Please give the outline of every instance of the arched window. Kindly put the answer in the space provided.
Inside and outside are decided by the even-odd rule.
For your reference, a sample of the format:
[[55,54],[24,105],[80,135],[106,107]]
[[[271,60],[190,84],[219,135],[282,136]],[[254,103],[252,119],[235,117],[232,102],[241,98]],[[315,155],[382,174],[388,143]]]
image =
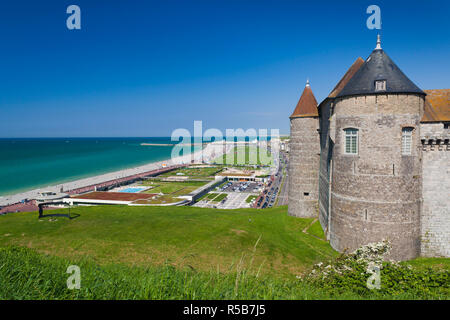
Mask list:
[[352,128],[346,128],[348,129],[344,129],[345,135],[345,153],[348,154],[357,154],[358,152],[358,129]]
[[412,136],[413,128],[411,127],[406,127],[402,128],[402,148],[401,146],[402,155],[411,155],[412,147]]

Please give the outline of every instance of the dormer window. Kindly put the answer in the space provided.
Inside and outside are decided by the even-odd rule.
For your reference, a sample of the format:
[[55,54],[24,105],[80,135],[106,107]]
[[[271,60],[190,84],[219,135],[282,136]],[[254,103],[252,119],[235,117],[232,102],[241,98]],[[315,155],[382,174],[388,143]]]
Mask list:
[[375,91],[386,91],[386,80],[376,80],[375,83]]

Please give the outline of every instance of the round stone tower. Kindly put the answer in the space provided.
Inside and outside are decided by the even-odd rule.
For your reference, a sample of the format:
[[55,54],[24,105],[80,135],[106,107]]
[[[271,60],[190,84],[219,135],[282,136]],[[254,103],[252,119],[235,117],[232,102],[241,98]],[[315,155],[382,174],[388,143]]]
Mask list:
[[288,173],[289,179],[288,188],[288,214],[293,216],[302,217],[318,217],[318,180],[319,164],[320,144],[318,130],[319,126],[317,106],[317,102],[311,89],[308,81],[297,105],[293,113],[290,117],[290,136],[289,149],[290,147]]
[[423,110],[425,93],[409,80],[382,49],[378,36],[377,46],[358,71],[338,95],[335,101],[334,112],[330,125],[334,127],[334,143],[332,168],[330,242],[332,247],[339,251],[347,250],[352,251],[363,245],[385,239],[390,241],[393,247],[390,258],[400,260],[415,258],[420,255],[420,230],[421,190],[422,180],[419,124]]

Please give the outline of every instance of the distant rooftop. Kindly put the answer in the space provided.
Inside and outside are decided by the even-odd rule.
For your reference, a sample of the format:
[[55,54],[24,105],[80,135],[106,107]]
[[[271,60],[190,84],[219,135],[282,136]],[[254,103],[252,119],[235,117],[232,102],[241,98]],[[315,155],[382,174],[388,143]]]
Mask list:
[[295,109],[290,118],[305,117],[318,117],[317,102],[315,97],[312,91],[308,80],[302,94]]
[[434,89],[432,90],[423,90],[427,95],[425,100],[424,113],[421,122],[435,122],[450,121],[450,89]]

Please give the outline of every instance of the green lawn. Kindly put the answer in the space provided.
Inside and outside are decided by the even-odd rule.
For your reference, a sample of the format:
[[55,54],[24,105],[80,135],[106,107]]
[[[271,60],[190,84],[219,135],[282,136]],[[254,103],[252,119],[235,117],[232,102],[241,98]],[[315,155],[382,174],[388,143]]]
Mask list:
[[184,200],[171,195],[159,195],[155,197],[157,198],[156,199],[146,200],[139,200],[133,203],[140,204],[165,204],[174,203]]
[[[98,206],[71,208],[72,219],[60,216],[45,217],[39,220],[36,213],[17,213],[0,216],[0,299],[354,299],[449,299],[448,291],[445,287],[420,289],[405,289],[393,294],[368,290],[335,292],[323,289],[320,285],[297,279],[296,276],[306,274],[315,263],[335,258],[339,255],[325,241],[312,236],[319,235],[316,222],[312,225],[313,219],[304,219],[288,216],[286,206],[262,210],[251,209],[224,210],[190,207],[151,207]],[[72,264],[80,265],[82,275],[81,290],[66,290],[66,268]],[[425,270],[428,266],[448,270],[450,259],[430,258],[420,258],[407,262],[416,268]],[[45,211],[45,215],[68,214],[66,209]],[[421,274],[422,280],[430,273],[426,271]],[[309,226],[308,233],[301,232]]]
[[206,184],[208,182],[197,181],[175,182],[150,181],[149,181],[142,182],[144,186],[151,186],[155,187],[148,190],[144,192],[149,193],[159,193],[177,195],[177,196],[189,194],[191,192]]
[[246,202],[249,203],[253,200],[259,197],[256,195],[251,195],[247,197]]
[[[368,290],[358,293],[350,291],[338,292],[331,292],[311,283],[295,279],[284,279],[259,274],[258,271],[251,272],[244,266],[236,264],[232,271],[216,270],[209,272],[197,271],[189,267],[181,269],[175,268],[169,263],[157,267],[151,266],[131,266],[119,264],[100,265],[91,259],[70,260],[58,257],[40,254],[31,249],[13,247],[9,248],[0,248],[0,299],[113,299],[240,299],[244,300],[263,299],[393,299],[449,299],[444,290],[427,292],[412,290],[395,294],[380,293]],[[81,274],[81,285],[79,290],[68,290],[66,283],[69,274],[66,273],[67,267],[74,264],[79,266]]]
[[229,153],[225,154],[220,157],[216,158],[213,162],[220,164],[235,165],[273,165],[273,160],[271,154],[264,149],[254,146],[235,146]]
[[206,178],[215,176],[218,173],[223,170],[223,168],[214,166],[215,167],[198,167],[192,166],[194,167],[182,168],[164,173],[160,175],[159,176],[159,177],[163,177],[176,176],[177,174],[181,174],[184,176],[188,176],[192,178]]
[[220,194],[217,193],[209,193],[206,195],[206,199],[211,200],[212,200]]
[[[325,242],[301,232],[313,220],[295,218],[287,215],[285,207],[262,210],[250,209],[224,210],[190,207],[139,207],[117,206],[96,206],[71,208],[72,214],[80,214],[77,218],[71,220],[62,217],[38,219],[36,213],[17,213],[0,216],[0,246],[17,245],[35,248],[40,252],[46,253],[70,259],[87,256],[99,263],[118,263],[145,265],[160,265],[168,261],[179,267],[190,266],[199,270],[209,271],[218,269],[227,270],[243,258],[247,264],[256,242],[260,237],[253,259],[253,266],[261,267],[261,272],[281,276],[293,276],[301,273],[315,263],[336,255],[335,251]],[[45,213],[66,213],[66,209],[57,209]]]
[[319,220],[317,220],[307,229],[307,233],[308,233],[322,239],[326,239],[325,235],[321,226]]
[[445,269],[450,270],[450,259],[448,258],[429,258],[421,257],[416,259],[408,261],[406,263],[413,266],[414,267],[420,269],[426,268],[428,267]]
[[213,201],[215,202],[219,202],[226,198],[227,196],[227,194],[225,193],[221,193],[221,194],[214,198]]

